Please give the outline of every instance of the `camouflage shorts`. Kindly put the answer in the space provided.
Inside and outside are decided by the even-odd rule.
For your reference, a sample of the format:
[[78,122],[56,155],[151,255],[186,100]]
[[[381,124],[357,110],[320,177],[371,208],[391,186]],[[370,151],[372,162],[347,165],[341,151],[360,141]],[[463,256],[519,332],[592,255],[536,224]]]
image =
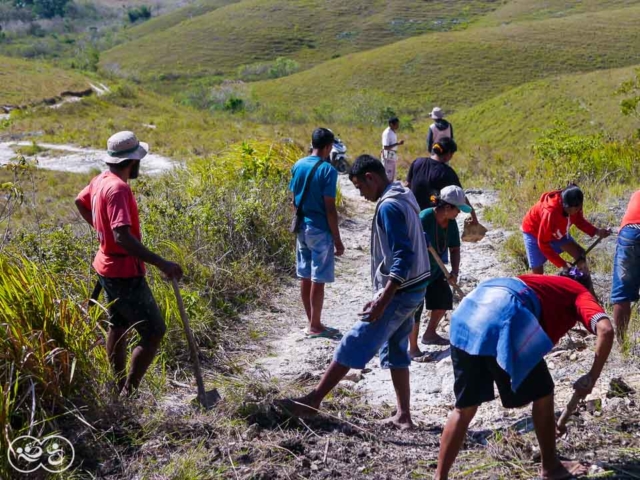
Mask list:
[[105,303],[113,303],[109,308],[109,322],[113,328],[122,328],[126,329],[133,327],[143,339],[154,337],[162,337],[167,329],[164,320],[145,277],[119,278],[110,278],[97,275],[104,291],[104,297]]

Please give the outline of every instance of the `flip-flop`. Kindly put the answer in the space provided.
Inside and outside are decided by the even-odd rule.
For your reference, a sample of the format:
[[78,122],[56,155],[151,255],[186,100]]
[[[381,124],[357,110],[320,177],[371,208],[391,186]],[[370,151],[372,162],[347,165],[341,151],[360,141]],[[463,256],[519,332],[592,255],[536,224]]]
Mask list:
[[434,342],[425,342],[424,339],[421,339],[421,344],[431,346],[446,346],[450,345],[450,340],[440,337],[441,339]]
[[411,360],[412,362],[421,363],[427,363],[433,361],[433,355],[429,352],[423,352],[419,355],[415,356],[411,356]]
[[335,340],[341,339],[342,338],[342,334],[338,331],[334,329],[332,330],[326,329],[321,332],[316,334],[307,333],[306,338],[314,339],[317,338],[325,338]]

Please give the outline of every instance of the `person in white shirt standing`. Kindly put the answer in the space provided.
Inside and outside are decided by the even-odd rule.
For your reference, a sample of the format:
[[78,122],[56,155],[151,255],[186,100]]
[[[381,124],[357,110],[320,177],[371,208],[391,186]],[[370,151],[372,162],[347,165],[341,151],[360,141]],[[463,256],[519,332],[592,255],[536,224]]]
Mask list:
[[397,147],[404,144],[404,140],[398,141],[396,133],[399,127],[399,118],[395,117],[389,119],[389,126],[384,131],[382,135],[382,143],[381,160],[385,168],[386,173],[390,183],[395,181],[397,161],[398,159]]

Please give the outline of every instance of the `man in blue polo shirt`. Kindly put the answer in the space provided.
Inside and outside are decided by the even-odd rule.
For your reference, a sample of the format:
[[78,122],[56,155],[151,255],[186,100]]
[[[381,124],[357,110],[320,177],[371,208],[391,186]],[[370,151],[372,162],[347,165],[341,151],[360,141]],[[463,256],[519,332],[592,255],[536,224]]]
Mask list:
[[[338,331],[322,324],[321,319],[324,297],[324,284],[334,282],[334,255],[341,256],[344,251],[338,226],[338,217],[335,200],[336,196],[338,172],[326,159],[329,155],[334,141],[334,134],[326,128],[317,128],[312,135],[312,151],[310,156],[298,160],[292,168],[292,177],[289,188],[293,195],[293,202],[296,207],[300,204],[306,183],[310,182],[308,191],[301,206],[304,216],[303,224],[297,236],[297,275],[301,280],[301,296],[309,324],[308,336],[312,338],[335,338],[340,336]],[[317,163],[313,177],[309,178]]]

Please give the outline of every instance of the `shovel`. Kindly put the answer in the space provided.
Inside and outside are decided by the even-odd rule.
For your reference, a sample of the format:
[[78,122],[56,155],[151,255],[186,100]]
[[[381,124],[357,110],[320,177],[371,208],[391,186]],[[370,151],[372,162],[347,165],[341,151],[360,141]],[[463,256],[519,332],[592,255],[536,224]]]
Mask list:
[[[587,249],[584,254],[585,259],[587,255],[602,241],[603,237],[598,237]],[[577,261],[573,261],[575,262],[571,263],[572,266],[576,266],[578,262]]]
[[197,402],[207,410],[214,406],[221,398],[216,388],[206,392],[199,359],[199,353],[190,325],[176,278],[172,282],[173,289],[175,294],[184,328],[187,338],[194,370],[194,375],[196,379],[198,393],[197,398]]
[[[452,276],[446,267],[444,263],[434,248],[430,244],[427,248],[444,274],[446,279],[449,280]],[[465,294],[459,286],[454,282],[453,287],[456,292],[461,298],[465,298]]]
[[464,226],[463,231],[461,238],[462,241],[475,243],[483,239],[488,229],[478,222],[474,224],[471,218],[467,218],[464,222]]

